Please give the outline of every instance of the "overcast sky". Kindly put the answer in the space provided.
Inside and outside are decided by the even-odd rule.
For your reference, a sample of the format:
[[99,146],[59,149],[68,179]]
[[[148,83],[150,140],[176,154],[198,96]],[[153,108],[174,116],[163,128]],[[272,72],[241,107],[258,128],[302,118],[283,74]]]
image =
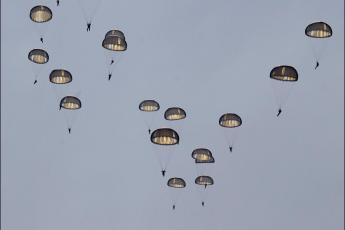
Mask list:
[[[58,8],[53,1],[1,0],[1,7],[1,202],[2,228],[8,230],[52,230],[169,229],[304,230],[344,230],[344,0],[264,0],[260,1],[238,0],[209,1],[183,0],[148,0],[144,1],[124,0],[103,0],[99,6],[92,24],[91,32],[87,32],[82,11],[78,2],[61,0]],[[152,130],[164,126],[175,128],[180,134],[181,142],[174,152],[165,178],[161,176],[158,161],[150,142],[142,112],[137,109],[143,99],[156,99],[162,107],[153,121]],[[199,194],[195,184],[196,170],[190,153],[197,147],[210,148],[217,163],[205,171],[215,179],[215,184],[208,192],[206,206],[201,208]],[[300,78],[293,88],[280,117],[276,117],[277,107],[274,90],[269,74],[276,65],[290,65],[296,67]],[[108,82],[105,54],[100,42],[109,29],[119,29],[125,33],[128,49],[115,67],[112,79]],[[243,120],[233,153],[229,153],[223,130],[218,125],[218,118],[225,112],[238,113]],[[53,18],[47,27],[43,46],[29,17],[30,9],[37,4],[46,4],[53,12]],[[72,133],[68,134],[65,113],[58,111],[59,97],[65,94],[78,95],[84,105],[74,118]],[[324,21],[332,26],[334,36],[317,43],[304,35],[305,26],[316,21]],[[34,74],[31,63],[26,58],[32,48],[45,48],[51,58],[40,73],[37,85],[33,86]],[[48,79],[50,71],[57,68],[65,68],[73,74],[73,82],[63,89],[54,90]],[[166,183],[169,177],[183,177],[188,185],[181,193],[175,211],[171,209],[172,202]],[[179,124],[163,121],[164,110],[172,106],[180,106],[187,111],[187,119]],[[312,48],[323,49],[318,70],[314,71],[315,59]]]

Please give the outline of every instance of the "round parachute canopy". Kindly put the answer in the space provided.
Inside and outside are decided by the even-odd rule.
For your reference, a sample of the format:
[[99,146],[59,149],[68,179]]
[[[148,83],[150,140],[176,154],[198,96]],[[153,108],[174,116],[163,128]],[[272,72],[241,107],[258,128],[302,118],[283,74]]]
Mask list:
[[30,51],[28,55],[28,59],[33,62],[37,64],[44,64],[48,62],[49,61],[49,57],[48,53],[44,50],[40,49],[34,49]]
[[327,38],[332,36],[332,30],[330,26],[327,23],[323,22],[316,22],[307,26],[305,30],[305,34],[310,37],[315,38]]
[[47,22],[51,20],[53,15],[51,10],[47,7],[42,5],[38,5],[38,6],[33,7],[30,12],[30,17],[32,21],[38,23],[42,23]]
[[208,161],[212,159],[213,158],[212,155],[211,151],[207,149],[203,148],[200,148],[193,150],[192,154],[192,158],[199,161]]
[[219,125],[226,128],[234,128],[240,126],[242,124],[242,120],[241,119],[237,114],[231,113],[227,113],[222,115],[219,120]]
[[167,120],[172,120],[170,121],[176,120],[180,120],[185,118],[186,116],[186,112],[181,108],[175,107],[171,107],[173,108],[169,108],[165,111],[164,116],[164,118]]
[[139,105],[139,110],[146,112],[152,112],[157,111],[161,108],[160,107],[159,103],[153,100],[146,100],[142,101]]
[[121,39],[125,40],[125,37],[123,32],[119,30],[111,30],[107,32],[105,36],[105,38],[110,37],[117,37]]
[[154,131],[151,135],[151,142],[155,144],[162,145],[174,145],[179,143],[179,136],[175,130],[168,128],[162,128]]
[[70,72],[66,70],[62,69],[54,69],[50,74],[49,79],[51,83],[58,84],[66,84],[71,82],[72,80],[72,76]]
[[173,177],[175,178],[170,178],[167,183],[167,184],[169,187],[178,188],[182,188],[186,187],[186,182],[181,178]]
[[127,44],[125,40],[119,37],[113,36],[108,36],[103,40],[102,45],[105,49],[112,51],[125,51],[127,48]]
[[270,73],[270,78],[281,81],[294,82],[298,80],[298,74],[295,68],[291,66],[287,66],[283,65],[284,66],[278,66],[272,69]]
[[77,97],[71,96],[65,96],[60,102],[60,106],[65,109],[72,110],[80,109],[81,107],[81,102]]
[[206,186],[211,185],[215,184],[214,183],[213,179],[209,176],[198,176],[195,180],[195,184],[200,185]]

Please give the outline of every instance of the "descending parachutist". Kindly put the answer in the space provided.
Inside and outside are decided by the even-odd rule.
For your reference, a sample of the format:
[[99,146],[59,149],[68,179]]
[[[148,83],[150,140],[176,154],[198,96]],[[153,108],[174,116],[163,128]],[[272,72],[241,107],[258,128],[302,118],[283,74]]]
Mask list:
[[43,43],[43,37],[40,38],[41,43]]
[[68,128],[69,135],[71,132],[71,128]]
[[163,178],[165,175],[166,171],[164,170],[161,171]]
[[174,206],[173,204],[172,209],[175,210],[175,205]]
[[149,136],[151,133],[151,129],[148,129]]
[[108,80],[110,80],[112,76],[112,74],[110,72],[108,75]]
[[90,31],[91,27],[91,22],[88,22],[87,25],[87,31]]
[[60,3],[60,1],[59,0],[56,1],[57,5],[58,7]]
[[204,201],[203,200],[201,204],[202,204],[203,207],[204,205]]
[[37,80],[35,80],[33,84],[35,85],[37,82]]
[[110,64],[111,66],[114,62],[114,60],[111,60],[111,64]]
[[277,117],[280,115],[282,111],[280,107],[278,111]]
[[232,152],[233,148],[232,146],[229,146],[229,151]]
[[316,62],[315,71],[319,66],[319,62],[318,61]]

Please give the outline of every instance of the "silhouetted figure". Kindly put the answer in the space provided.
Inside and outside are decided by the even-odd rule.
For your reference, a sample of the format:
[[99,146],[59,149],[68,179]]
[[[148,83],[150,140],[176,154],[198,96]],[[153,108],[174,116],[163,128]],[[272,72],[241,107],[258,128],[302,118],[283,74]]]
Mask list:
[[87,24],[87,31],[90,31],[91,27],[91,23],[89,21]]
[[33,84],[35,85],[38,81],[36,80],[35,79]]
[[40,38],[41,43],[43,43],[43,37]]
[[282,111],[280,107],[278,111],[277,117],[280,115]]
[[60,1],[59,0],[56,1],[57,5],[58,7],[60,3]]
[[233,148],[232,146],[229,146],[229,151],[232,152]]
[[316,62],[315,71],[319,66],[319,62],[318,61]]
[[110,64],[111,66],[114,62],[114,60],[111,60],[111,64]]
[[149,136],[151,133],[151,129],[148,129]]
[[112,74],[110,72],[108,75],[108,80],[110,80],[112,76]]
[[205,203],[203,202],[205,201],[202,201],[202,205],[203,207]]
[[207,186],[207,185],[206,183],[204,186],[205,190]]
[[175,210],[175,205],[174,206],[173,204],[172,209]]
[[69,135],[71,132],[71,128],[68,128]]
[[165,175],[166,171],[164,170],[161,171],[163,178]]

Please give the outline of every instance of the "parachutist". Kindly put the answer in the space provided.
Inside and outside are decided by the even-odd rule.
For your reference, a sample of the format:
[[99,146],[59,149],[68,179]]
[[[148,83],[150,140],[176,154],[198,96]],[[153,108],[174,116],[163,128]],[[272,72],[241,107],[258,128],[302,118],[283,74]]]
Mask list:
[[205,204],[203,200],[201,204],[202,204],[203,207]]
[[41,43],[43,43],[43,37],[40,38]]
[[148,129],[149,136],[151,133],[151,129]]
[[89,23],[91,22],[87,23],[87,31],[90,31],[91,27],[91,23]]
[[277,117],[280,115],[282,111],[280,107],[278,111]]
[[229,146],[229,151],[232,152],[233,148],[232,146]]
[[71,132],[71,128],[68,128],[69,135]]
[[207,186],[207,185],[206,183],[204,186],[205,190]]
[[57,5],[58,7],[60,3],[60,1],[59,0],[56,1]]
[[319,66],[319,62],[318,61],[316,62],[315,71]]
[[112,76],[112,74],[110,72],[108,75],[108,80],[110,80]]
[[114,62],[114,60],[111,60],[111,64],[110,64],[111,66]]
[[37,82],[37,80],[35,80],[33,84],[35,85]]
[[166,171],[164,170],[161,171],[163,178],[165,175]]
[[172,209],[175,210],[175,205],[174,206],[173,204]]

